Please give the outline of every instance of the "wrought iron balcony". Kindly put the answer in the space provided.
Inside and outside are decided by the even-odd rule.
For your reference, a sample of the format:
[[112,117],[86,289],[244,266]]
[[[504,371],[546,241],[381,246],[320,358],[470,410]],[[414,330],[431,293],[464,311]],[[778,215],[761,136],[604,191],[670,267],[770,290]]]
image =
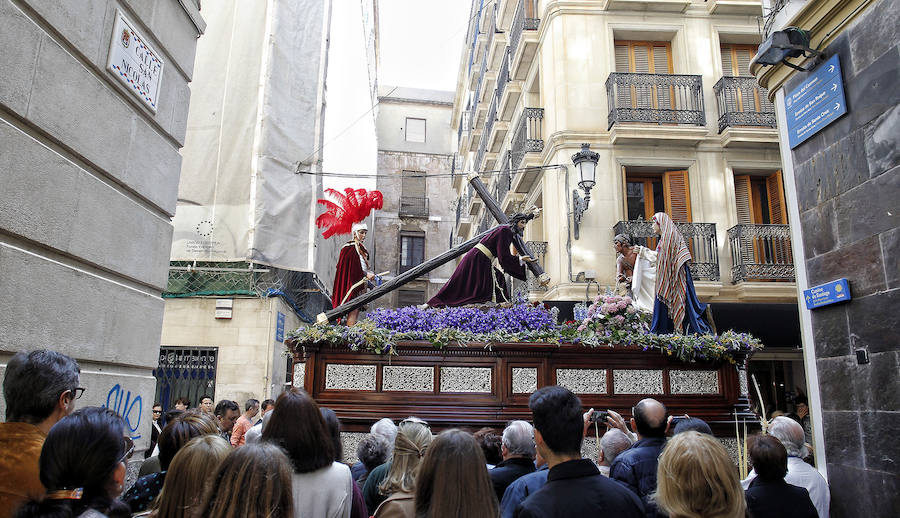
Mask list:
[[469,214],[469,200],[467,191],[462,193],[457,200],[456,207],[456,228],[458,229],[464,218],[467,223],[468,222]]
[[733,227],[727,231],[732,257],[732,283],[736,284],[743,281],[796,280],[790,241],[790,225],[764,224],[741,224]]
[[[692,259],[689,267],[693,280],[719,281],[720,277],[716,231],[714,223],[675,223],[676,227],[683,237],[691,253]],[[650,248],[655,250],[658,240],[658,235],[653,233],[651,221],[637,220],[635,221],[618,221],[614,227],[614,234],[624,233],[630,237],[632,243]]]
[[[517,8],[510,29],[509,41],[510,55],[514,56],[522,35],[523,30],[531,30],[536,31],[539,27],[540,19],[536,18],[526,18],[525,0],[519,0]],[[526,0],[530,2],[534,0]]]
[[543,108],[525,108],[519,119],[511,141],[511,167],[514,171],[519,168],[526,153],[531,152],[542,152],[544,145],[541,134],[543,112]]
[[501,58],[501,62],[497,78],[496,96],[498,101],[501,99],[506,86],[509,80],[510,52],[510,47],[507,46]]
[[493,95],[490,103],[485,122],[485,128],[484,133],[486,136],[490,134],[497,117],[497,111],[499,100],[499,98],[495,90],[495,95]]
[[400,203],[399,216],[404,217],[423,217],[427,218],[429,214],[429,207],[428,198],[424,197],[409,197],[401,196]]
[[718,121],[718,130],[720,134],[726,127],[743,126],[751,126],[775,128],[776,124],[774,105],[768,100],[767,90],[759,85],[755,77],[726,77],[721,78],[714,86],[719,116]]
[[[542,286],[530,271],[526,269],[526,281],[521,281],[507,274],[506,279],[510,292],[511,297],[515,297],[518,292],[525,291],[526,293],[533,292],[542,292],[547,291],[547,286]],[[547,242],[539,241],[529,241],[525,243],[537,260],[538,264],[544,265],[547,248]]]
[[462,142],[463,135],[468,136],[471,132],[471,111],[466,111],[461,114],[460,122],[458,130],[458,143]]
[[622,73],[611,73],[606,83],[609,107],[608,129],[618,122],[631,122],[665,124],[681,124],[705,126],[705,119],[701,76],[692,75]]
[[482,170],[483,163],[487,148],[487,143],[489,139],[489,130],[486,128],[484,132],[482,133],[478,149],[476,153],[475,160],[473,166],[474,170],[481,172]]

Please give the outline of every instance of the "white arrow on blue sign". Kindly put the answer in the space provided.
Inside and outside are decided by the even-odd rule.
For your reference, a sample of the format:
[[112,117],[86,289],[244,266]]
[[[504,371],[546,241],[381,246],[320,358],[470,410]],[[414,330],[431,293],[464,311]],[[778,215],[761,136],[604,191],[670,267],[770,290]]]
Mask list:
[[785,108],[790,147],[794,148],[847,112],[839,59],[839,55],[834,55],[810,73],[809,77],[785,96]]

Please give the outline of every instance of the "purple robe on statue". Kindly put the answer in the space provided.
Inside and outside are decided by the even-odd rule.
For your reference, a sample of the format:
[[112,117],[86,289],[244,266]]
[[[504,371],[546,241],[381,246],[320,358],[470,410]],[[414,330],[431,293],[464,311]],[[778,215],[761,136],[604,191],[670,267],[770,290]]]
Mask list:
[[[503,273],[492,266],[492,261],[477,245],[465,255],[448,281],[434,297],[427,302],[430,307],[457,306],[492,301],[503,302],[509,299],[505,284]],[[518,279],[525,280],[525,267],[520,261],[518,256],[511,255],[510,246],[513,236],[513,229],[508,225],[500,225],[481,240],[480,244],[487,248],[498,261],[501,268],[507,273]]]

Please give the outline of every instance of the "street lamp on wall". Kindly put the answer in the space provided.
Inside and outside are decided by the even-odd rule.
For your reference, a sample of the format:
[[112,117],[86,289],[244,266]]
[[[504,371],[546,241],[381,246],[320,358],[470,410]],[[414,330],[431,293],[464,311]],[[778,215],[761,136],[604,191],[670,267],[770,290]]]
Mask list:
[[590,192],[595,184],[596,167],[599,159],[599,154],[595,152],[590,151],[589,144],[583,142],[581,151],[572,156],[572,160],[579,175],[580,180],[577,185],[585,192],[585,197],[582,199],[577,190],[573,190],[573,202],[574,238],[579,240],[579,229],[582,218],[589,205],[590,199]]

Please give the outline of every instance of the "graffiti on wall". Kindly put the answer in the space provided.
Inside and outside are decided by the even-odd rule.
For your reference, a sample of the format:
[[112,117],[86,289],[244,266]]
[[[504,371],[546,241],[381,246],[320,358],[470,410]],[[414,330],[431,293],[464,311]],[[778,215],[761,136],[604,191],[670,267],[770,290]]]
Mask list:
[[109,390],[105,406],[119,414],[125,421],[128,432],[132,440],[138,440],[142,435],[138,432],[142,415],[142,399],[140,395],[136,395],[132,398],[132,392],[121,387],[119,383]]

